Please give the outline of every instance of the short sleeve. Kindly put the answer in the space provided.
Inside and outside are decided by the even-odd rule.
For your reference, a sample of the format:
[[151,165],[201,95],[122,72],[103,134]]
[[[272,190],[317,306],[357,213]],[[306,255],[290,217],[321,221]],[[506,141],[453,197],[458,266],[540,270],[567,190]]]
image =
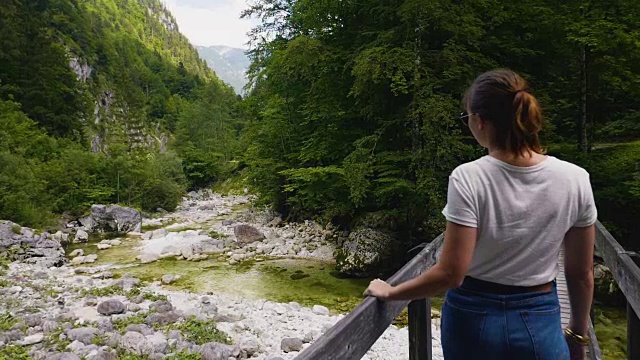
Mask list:
[[580,185],[581,186],[580,190],[579,205],[578,209],[579,211],[577,219],[573,226],[576,227],[587,227],[594,224],[597,219],[597,211],[591,186],[588,173],[586,174],[586,180],[582,181]]
[[452,174],[449,178],[447,201],[447,203],[442,212],[446,219],[446,220],[460,225],[477,228],[478,226],[478,219],[476,197],[472,191],[468,183]]

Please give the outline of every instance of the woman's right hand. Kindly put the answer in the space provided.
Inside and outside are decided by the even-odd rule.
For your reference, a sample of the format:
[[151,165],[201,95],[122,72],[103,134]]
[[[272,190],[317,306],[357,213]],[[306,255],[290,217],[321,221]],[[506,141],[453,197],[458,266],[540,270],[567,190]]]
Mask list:
[[566,339],[569,348],[570,356],[570,360],[585,360],[587,359],[586,354],[587,347],[574,341],[570,339]]

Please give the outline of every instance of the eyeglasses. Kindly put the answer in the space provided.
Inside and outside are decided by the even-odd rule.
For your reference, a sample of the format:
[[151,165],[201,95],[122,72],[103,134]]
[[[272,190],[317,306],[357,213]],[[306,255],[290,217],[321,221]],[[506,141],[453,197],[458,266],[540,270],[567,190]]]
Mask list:
[[468,126],[468,119],[473,115],[478,115],[477,113],[473,113],[461,112],[460,117],[461,122],[466,126]]

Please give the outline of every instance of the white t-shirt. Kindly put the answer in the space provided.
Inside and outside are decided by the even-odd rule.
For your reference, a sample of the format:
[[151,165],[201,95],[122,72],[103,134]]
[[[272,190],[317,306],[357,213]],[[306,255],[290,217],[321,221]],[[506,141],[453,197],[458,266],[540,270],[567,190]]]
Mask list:
[[477,228],[477,241],[472,262],[466,275],[479,279],[507,285],[534,286],[554,280],[558,273],[558,255],[566,232],[572,227],[585,227],[596,223],[597,213],[588,172],[578,166],[551,156],[531,167],[519,167],[511,165],[490,156],[485,156],[477,160],[457,167],[450,176],[447,203],[443,211],[446,219],[451,222]]

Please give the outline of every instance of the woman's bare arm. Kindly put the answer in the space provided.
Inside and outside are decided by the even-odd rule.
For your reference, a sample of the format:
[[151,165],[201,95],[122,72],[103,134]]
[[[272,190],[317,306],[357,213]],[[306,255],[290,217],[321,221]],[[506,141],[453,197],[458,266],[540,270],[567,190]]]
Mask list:
[[566,234],[564,240],[565,273],[571,306],[571,316],[569,326],[573,331],[581,335],[587,335],[590,310],[592,302],[594,285],[593,272],[593,259],[595,236],[595,225],[585,227],[573,227]]
[[391,286],[380,280],[374,280],[364,294],[378,297],[384,300],[410,300],[426,298],[443,292],[451,288],[458,287],[462,282],[471,262],[476,243],[477,229],[448,222],[447,224],[442,252],[438,263],[422,274],[413,279],[396,286]]

